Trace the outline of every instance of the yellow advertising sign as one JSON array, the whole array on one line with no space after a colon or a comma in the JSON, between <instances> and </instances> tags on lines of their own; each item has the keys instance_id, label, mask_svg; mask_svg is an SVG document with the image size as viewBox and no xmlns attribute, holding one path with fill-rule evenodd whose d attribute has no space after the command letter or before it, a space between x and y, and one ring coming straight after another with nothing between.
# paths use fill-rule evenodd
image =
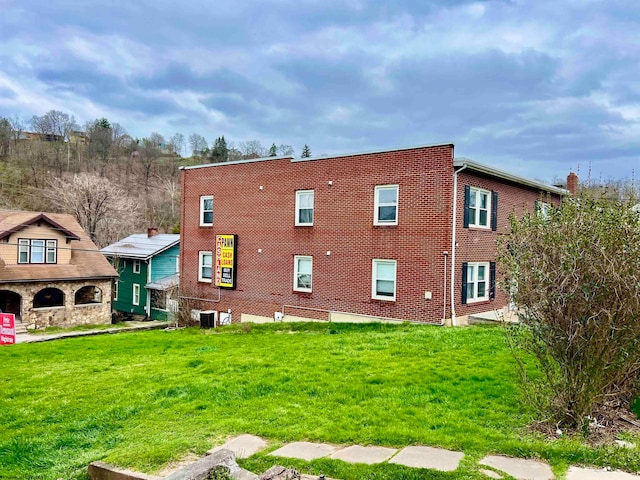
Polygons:
<instances>
[{"instance_id":1,"label":"yellow advertising sign","mask_svg":"<svg viewBox=\"0 0 640 480\"><path fill-rule=\"evenodd\" d=\"M237 235L215 235L215 241L216 245L215 252L216 252L215 259L216 257L214 276L214 285L223 288L235 289L236 283L236 259Z\"/></svg>"}]
</instances>

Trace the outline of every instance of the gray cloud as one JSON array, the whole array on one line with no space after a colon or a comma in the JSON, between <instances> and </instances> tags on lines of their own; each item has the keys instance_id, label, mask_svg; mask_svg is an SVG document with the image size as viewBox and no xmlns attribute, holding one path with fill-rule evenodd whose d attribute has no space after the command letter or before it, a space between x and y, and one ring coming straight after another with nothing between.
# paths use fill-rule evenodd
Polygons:
<instances>
[{"instance_id":1,"label":"gray cloud","mask_svg":"<svg viewBox=\"0 0 640 480\"><path fill-rule=\"evenodd\" d=\"M204 134L209 139L224 134L231 142L256 138L266 143L310 144L314 152L339 153L454 140L458 153L536 177L564 176L570 166L590 164L613 175L628 176L640 144L640 79L637 5L631 0L585 2L570 0L561 4L547 0L523 4L512 1L433 1L401 0L392 4L370 0L250 0L246 2L187 2L178 6L165 0L132 2L51 0L34 7L27 2L11 2L0 15L3 47L0 51L0 105L6 114L27 117L45 112L32 111L45 98L56 108L74 114L79 123L103 115L124 125L134 136L143 137L155 130L168 135L175 132Z\"/></svg>"}]
</instances>

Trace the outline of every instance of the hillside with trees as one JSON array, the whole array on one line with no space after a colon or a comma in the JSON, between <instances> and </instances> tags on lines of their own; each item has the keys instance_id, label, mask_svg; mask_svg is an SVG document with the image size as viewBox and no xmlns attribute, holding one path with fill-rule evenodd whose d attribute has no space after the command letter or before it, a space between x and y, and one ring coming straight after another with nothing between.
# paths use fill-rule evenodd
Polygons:
<instances>
[{"instance_id":1,"label":"hillside with trees","mask_svg":"<svg viewBox=\"0 0 640 480\"><path fill-rule=\"evenodd\" d=\"M178 132L167 138L158 132L151 132L148 137L133 138L123 126L104 118L93 119L80 126L72 115L52 109L41 116L35 115L26 121L17 116L0 117L0 208L72 213L98 245L102 247L132 233L144 231L152 225L164 232L178 232L180 219L180 166L230 161L278 155L294 155L293 147L282 144L265 149L258 140L241 141L236 144L226 140L224 136L215 137L210 146L205 137L195 132L187 136Z\"/></svg>"}]
</instances>

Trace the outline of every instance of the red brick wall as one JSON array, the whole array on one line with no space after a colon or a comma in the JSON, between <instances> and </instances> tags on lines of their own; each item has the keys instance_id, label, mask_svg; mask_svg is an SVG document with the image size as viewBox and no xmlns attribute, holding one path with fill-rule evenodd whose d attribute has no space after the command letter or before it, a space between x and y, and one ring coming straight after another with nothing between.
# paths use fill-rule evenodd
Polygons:
<instances>
[{"instance_id":1,"label":"red brick wall","mask_svg":"<svg viewBox=\"0 0 640 480\"><path fill-rule=\"evenodd\" d=\"M509 217L512 212L520 218L526 211L533 212L536 199L558 204L561 200L558 195L551 196L543 195L539 190L480 175L467 170L458 174L458 180L456 240L458 244L456 251L455 281L454 290L456 302L456 315L461 316L483 312L502 307L508 304L508 295L497 286L496 291L496 299L484 302L472 303L465 305L460 304L462 285L461 275L463 262L485 262L496 261L496 244L498 237L508 232L509 228ZM464 185L498 192L498 205L497 230L474 228L464 228L463 224L464 206ZM496 277L499 284L503 276L498 268Z\"/></svg>"},{"instance_id":2,"label":"red brick wall","mask_svg":"<svg viewBox=\"0 0 640 480\"><path fill-rule=\"evenodd\" d=\"M443 310L444 251L448 251L447 266L451 258L451 232L453 185L453 145L445 145L295 162L283 159L213 166L183 171L181 249L181 286L183 295L211 299L218 299L218 289L211 284L198 282L198 251L214 251L215 234L238 234L237 290L221 290L219 303L203 302L202 309L232 310L236 322L243 313L270 317L285 306L288 314L326 319L328 310L425 322L437 322L450 316L450 267L447 268L446 314ZM494 261L496 257L496 238L508 228L508 217L512 211L519 215L534 208L534 202L542 197L538 190L476 174L467 170L459 174L457 208L457 242L454 291L457 317L491 310L508 304L508 296L497 288L495 300L465 305L460 304L462 262ZM498 192L498 232L463 227L464 188L465 184ZM373 258L397 260L397 285L396 302L371 299L372 263ZM373 226L374 186L399 184L398 226ZM309 293L294 292L293 287L294 255L313 255L313 291ZM295 190L315 191L313 227L295 227ZM214 227L199 227L199 199L201 195L214 195ZM431 301L424 298L426 291L433 293Z\"/></svg>"},{"instance_id":3,"label":"red brick wall","mask_svg":"<svg viewBox=\"0 0 640 480\"><path fill-rule=\"evenodd\" d=\"M447 145L297 162L281 159L183 170L183 207L181 237L181 282L184 295L205 298L217 298L217 287L197 281L198 250L214 250L214 234L238 234L237 290L222 290L220 304L203 304L203 308L221 310L232 309L236 321L242 313L269 316L287 305L435 323L443 318L443 252L450 250L453 145ZM372 262L374 258L397 259L397 293L395 302L371 300ZM374 203L374 186L387 184L399 184L398 226L373 227ZM313 293L301 293L293 291L293 255L313 255ZM315 193L314 225L310 227L294 227L295 190L313 189ZM199 227L199 199L200 195L214 195L214 227ZM425 290L433 293L432 301L424 298ZM286 311L298 315L304 314L287 307Z\"/></svg>"}]
</instances>

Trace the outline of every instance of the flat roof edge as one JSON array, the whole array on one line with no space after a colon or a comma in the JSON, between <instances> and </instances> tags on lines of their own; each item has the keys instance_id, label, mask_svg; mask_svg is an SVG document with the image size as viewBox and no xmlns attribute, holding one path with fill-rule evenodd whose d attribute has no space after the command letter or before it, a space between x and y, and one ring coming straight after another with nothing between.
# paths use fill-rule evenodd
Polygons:
<instances>
[{"instance_id":1,"label":"flat roof edge","mask_svg":"<svg viewBox=\"0 0 640 480\"><path fill-rule=\"evenodd\" d=\"M391 152L427 148L449 146L454 147L454 142L442 142L444 143L427 144L393 148L349 153L334 155L328 155L317 157L295 158L290 161L293 163L327 159L348 157Z\"/></svg>"},{"instance_id":2,"label":"flat roof edge","mask_svg":"<svg viewBox=\"0 0 640 480\"><path fill-rule=\"evenodd\" d=\"M293 158L290 154L285 156L267 157L263 157L252 159L245 159L226 162L211 163L199 165L189 166L180 166L179 169L182 170L187 170L203 168L231 165L259 162L274 160L291 159Z\"/></svg>"},{"instance_id":3,"label":"flat roof edge","mask_svg":"<svg viewBox=\"0 0 640 480\"><path fill-rule=\"evenodd\" d=\"M461 157L454 159L453 164L454 168L460 168L465 167L475 171L506 180L516 183L524 185L560 195L567 195L571 194L568 190L550 185L531 179L514 174L508 172L494 167L489 166L468 158Z\"/></svg>"}]
</instances>

